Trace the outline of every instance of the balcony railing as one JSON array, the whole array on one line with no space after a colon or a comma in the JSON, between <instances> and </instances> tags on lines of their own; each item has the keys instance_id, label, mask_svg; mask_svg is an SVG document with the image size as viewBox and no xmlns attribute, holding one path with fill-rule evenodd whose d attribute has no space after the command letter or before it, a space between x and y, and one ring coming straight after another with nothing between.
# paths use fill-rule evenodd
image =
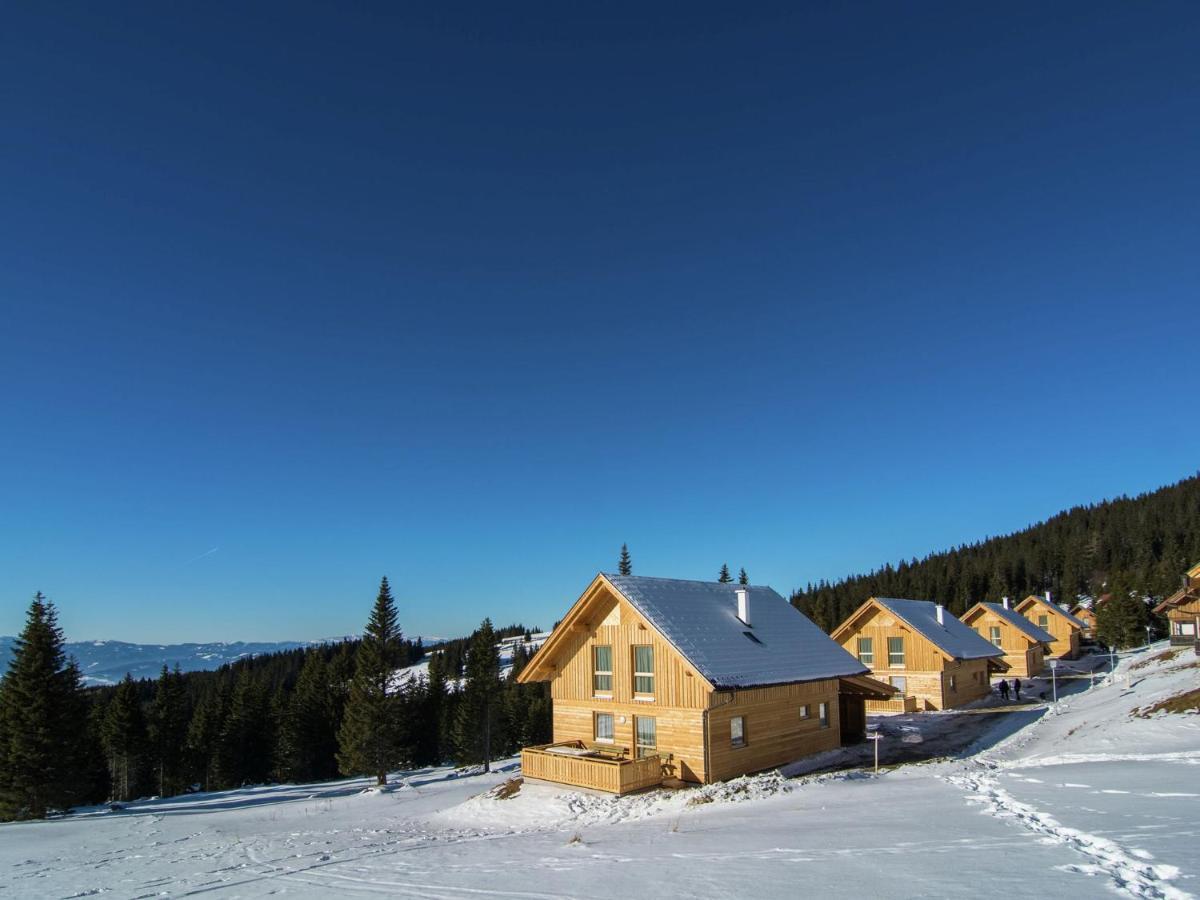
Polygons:
<instances>
[{"instance_id":1,"label":"balcony railing","mask_svg":"<svg viewBox=\"0 0 1200 900\"><path fill-rule=\"evenodd\" d=\"M637 758L630 758L621 751L587 746L582 741L565 741L530 747L522 750L522 774L527 777L612 793L619 795L661 784L663 777L662 763L658 754Z\"/></svg>"}]
</instances>

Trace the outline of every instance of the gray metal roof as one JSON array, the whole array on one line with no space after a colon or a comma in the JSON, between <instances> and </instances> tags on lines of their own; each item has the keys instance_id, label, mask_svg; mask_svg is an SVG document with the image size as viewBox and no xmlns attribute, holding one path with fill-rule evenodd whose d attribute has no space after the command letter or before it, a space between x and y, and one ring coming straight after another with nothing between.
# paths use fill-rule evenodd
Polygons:
<instances>
[{"instance_id":1,"label":"gray metal roof","mask_svg":"<svg viewBox=\"0 0 1200 900\"><path fill-rule=\"evenodd\" d=\"M1058 605L1043 598L1037 595L1031 595L1015 605L1019 605L1030 599L1037 601L1037 603L1060 615L1079 628L1084 629L1088 628L1087 624L1082 621Z\"/></svg>"},{"instance_id":2,"label":"gray metal roof","mask_svg":"<svg viewBox=\"0 0 1200 900\"><path fill-rule=\"evenodd\" d=\"M983 602L979 605L996 614L1035 641L1043 643L1051 643L1055 640L1053 636L1011 608L1006 608L1002 604Z\"/></svg>"},{"instance_id":3,"label":"gray metal roof","mask_svg":"<svg viewBox=\"0 0 1200 900\"><path fill-rule=\"evenodd\" d=\"M726 688L778 684L866 674L870 671L769 586L748 586L751 628L738 619L736 593L740 585L648 577L605 574L606 579L715 687Z\"/></svg>"},{"instance_id":4,"label":"gray metal roof","mask_svg":"<svg viewBox=\"0 0 1200 900\"><path fill-rule=\"evenodd\" d=\"M944 611L944 624L938 624L936 612L938 604L928 601L887 598L874 598L881 604L900 617L917 631L953 658L960 659L975 659L1002 655L1002 651L951 614L948 610Z\"/></svg>"}]
</instances>

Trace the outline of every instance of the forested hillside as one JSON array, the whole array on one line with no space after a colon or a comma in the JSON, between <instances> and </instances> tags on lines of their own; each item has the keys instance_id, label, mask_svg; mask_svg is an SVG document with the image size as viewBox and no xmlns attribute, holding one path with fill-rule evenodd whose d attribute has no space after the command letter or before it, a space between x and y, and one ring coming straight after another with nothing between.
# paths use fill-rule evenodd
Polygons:
<instances>
[{"instance_id":1,"label":"forested hillside","mask_svg":"<svg viewBox=\"0 0 1200 900\"><path fill-rule=\"evenodd\" d=\"M1019 532L892 565L831 583L823 581L792 594L792 603L829 632L869 596L880 596L941 601L957 616L976 602L1051 591L1056 599L1072 603L1076 598L1101 594L1163 596L1176 589L1186 568L1200 559L1200 473L1171 486L1131 498L1123 497L1092 505L1075 507Z\"/></svg>"}]
</instances>

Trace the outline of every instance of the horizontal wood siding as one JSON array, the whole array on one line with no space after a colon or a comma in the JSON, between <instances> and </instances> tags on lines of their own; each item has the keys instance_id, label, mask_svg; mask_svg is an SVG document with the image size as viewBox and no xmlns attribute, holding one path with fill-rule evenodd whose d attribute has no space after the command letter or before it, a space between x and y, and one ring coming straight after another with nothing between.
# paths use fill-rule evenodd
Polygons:
<instances>
[{"instance_id":1,"label":"horizontal wood siding","mask_svg":"<svg viewBox=\"0 0 1200 900\"><path fill-rule=\"evenodd\" d=\"M632 755L634 748L634 717L651 716L656 720L657 750L669 775L689 781L705 781L703 732L704 728L703 711L696 709L668 709L656 704L633 702L625 704L587 700L575 702L555 699L553 703L553 738L555 742L579 740L589 744L594 742L594 711L612 712L614 719L614 746L627 748Z\"/></svg>"},{"instance_id":2,"label":"horizontal wood siding","mask_svg":"<svg viewBox=\"0 0 1200 900\"><path fill-rule=\"evenodd\" d=\"M721 780L786 764L811 754L838 747L840 743L840 720L838 704L838 680L830 680L714 693L709 718L710 763L714 780ZM745 746L734 748L731 742L731 719L735 716L743 716ZM820 701L828 704L828 727L820 728L818 709ZM800 719L801 706L808 704L809 718Z\"/></svg>"},{"instance_id":3,"label":"horizontal wood siding","mask_svg":"<svg viewBox=\"0 0 1200 900\"><path fill-rule=\"evenodd\" d=\"M603 587L603 593L586 610L586 620L580 622L577 629L566 634L563 646L555 656L559 666L550 682L553 701L595 701L599 709L604 703L614 706L634 702L633 679L633 646L648 645L654 647L655 693L646 706L701 709L706 706L709 691L705 683L667 641L645 622L628 602ZM611 699L596 698L593 688L593 646L611 645L613 670Z\"/></svg>"},{"instance_id":4,"label":"horizontal wood siding","mask_svg":"<svg viewBox=\"0 0 1200 900\"><path fill-rule=\"evenodd\" d=\"M660 784L663 778L659 757L651 757L618 762L558 754L534 748L526 748L522 753L522 775L529 777L618 794L622 794Z\"/></svg>"},{"instance_id":5,"label":"horizontal wood siding","mask_svg":"<svg viewBox=\"0 0 1200 900\"><path fill-rule=\"evenodd\" d=\"M1081 639L1079 628L1071 624L1054 604L1047 604L1042 598L1030 596L1016 606L1016 611L1040 627L1044 627L1055 639L1050 648L1050 657L1073 659L1079 655ZM1045 627L1039 625L1039 615L1047 615L1048 623Z\"/></svg>"},{"instance_id":6,"label":"horizontal wood siding","mask_svg":"<svg viewBox=\"0 0 1200 900\"><path fill-rule=\"evenodd\" d=\"M942 674L942 706L936 708L946 709L961 706L986 696L991 692L991 688L986 659L975 660L949 661ZM954 677L954 689L951 689L951 677Z\"/></svg>"}]
</instances>

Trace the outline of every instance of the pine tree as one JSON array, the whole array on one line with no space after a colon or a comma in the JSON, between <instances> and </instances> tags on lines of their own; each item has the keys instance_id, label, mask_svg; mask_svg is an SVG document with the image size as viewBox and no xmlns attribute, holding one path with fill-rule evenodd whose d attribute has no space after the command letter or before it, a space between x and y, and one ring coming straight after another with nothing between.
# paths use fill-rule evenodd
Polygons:
<instances>
[{"instance_id":1,"label":"pine tree","mask_svg":"<svg viewBox=\"0 0 1200 900\"><path fill-rule=\"evenodd\" d=\"M164 663L157 683L150 719L150 733L154 767L160 796L171 796L182 792L186 787L185 760L186 744L190 712L182 673L177 663L172 673Z\"/></svg>"},{"instance_id":2,"label":"pine tree","mask_svg":"<svg viewBox=\"0 0 1200 900\"><path fill-rule=\"evenodd\" d=\"M749 580L748 575L745 568L743 567L739 571L738 583L741 585L749 585Z\"/></svg>"},{"instance_id":3,"label":"pine tree","mask_svg":"<svg viewBox=\"0 0 1200 900\"><path fill-rule=\"evenodd\" d=\"M1144 644L1147 638L1146 627L1149 623L1149 612L1147 606L1141 599L1123 592L1112 597L1097 610L1096 636L1100 642L1117 649L1123 649Z\"/></svg>"},{"instance_id":4,"label":"pine tree","mask_svg":"<svg viewBox=\"0 0 1200 900\"><path fill-rule=\"evenodd\" d=\"M623 543L621 549L619 558L618 573L623 576L627 576L632 575L632 566L631 557L627 545Z\"/></svg>"},{"instance_id":5,"label":"pine tree","mask_svg":"<svg viewBox=\"0 0 1200 900\"><path fill-rule=\"evenodd\" d=\"M199 781L205 792L217 788L217 765L218 749L229 704L229 697L226 684L219 684L203 697L196 707L189 724L187 742L192 771L199 777Z\"/></svg>"},{"instance_id":6,"label":"pine tree","mask_svg":"<svg viewBox=\"0 0 1200 900\"><path fill-rule=\"evenodd\" d=\"M499 661L494 630L490 619L485 619L472 638L465 669L465 683L456 713L454 736L456 754L461 764L483 763L485 773L490 770L496 727L499 720L500 681L499 676Z\"/></svg>"},{"instance_id":7,"label":"pine tree","mask_svg":"<svg viewBox=\"0 0 1200 900\"><path fill-rule=\"evenodd\" d=\"M265 688L248 668L239 672L216 748L216 772L218 783L224 788L267 782L272 769L275 753L274 728L269 699Z\"/></svg>"},{"instance_id":8,"label":"pine tree","mask_svg":"<svg viewBox=\"0 0 1200 900\"><path fill-rule=\"evenodd\" d=\"M723 564L720 570L718 581L723 584L732 583L733 580L727 564Z\"/></svg>"},{"instance_id":9,"label":"pine tree","mask_svg":"<svg viewBox=\"0 0 1200 900\"><path fill-rule=\"evenodd\" d=\"M346 775L365 774L374 775L379 786L386 784L387 773L400 756L400 736L397 718L397 703L391 688L393 674L398 665L402 635L397 622L397 615L387 578L383 577L371 617L357 653L355 673L350 685L344 716L338 735L338 761L341 772Z\"/></svg>"},{"instance_id":10,"label":"pine tree","mask_svg":"<svg viewBox=\"0 0 1200 900\"><path fill-rule=\"evenodd\" d=\"M87 717L78 668L64 656L64 640L54 605L38 591L28 609L26 625L14 645L8 670L0 685L0 818L43 818L50 810L65 808L75 801L78 794L73 768L79 763L79 730Z\"/></svg>"},{"instance_id":11,"label":"pine tree","mask_svg":"<svg viewBox=\"0 0 1200 900\"><path fill-rule=\"evenodd\" d=\"M108 761L113 798L124 801L133 799L140 794L149 747L146 724L136 684L128 672L117 688L107 708L102 728L102 739Z\"/></svg>"},{"instance_id":12,"label":"pine tree","mask_svg":"<svg viewBox=\"0 0 1200 900\"><path fill-rule=\"evenodd\" d=\"M337 722L335 716L334 686L330 669L320 653L313 652L308 654L283 715L280 738L281 773L288 780L299 782L332 778L337 772Z\"/></svg>"}]
</instances>

